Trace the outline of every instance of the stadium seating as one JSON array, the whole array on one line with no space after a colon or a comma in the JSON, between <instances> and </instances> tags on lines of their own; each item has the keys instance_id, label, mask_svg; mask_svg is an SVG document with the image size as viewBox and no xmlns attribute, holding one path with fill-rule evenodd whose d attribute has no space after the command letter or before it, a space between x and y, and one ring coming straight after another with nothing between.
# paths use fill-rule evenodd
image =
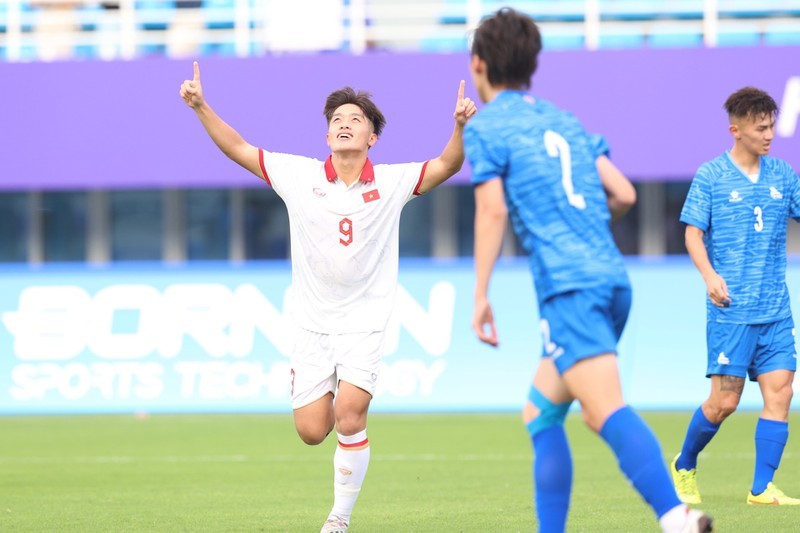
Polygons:
<instances>
[{"instance_id":1,"label":"stadium seating","mask_svg":"<svg viewBox=\"0 0 800 533\"><path fill-rule=\"evenodd\" d=\"M760 44L761 38L758 24L749 21L743 22L734 21L730 24L720 25L717 41L717 46L755 46Z\"/></svg>"},{"instance_id":2,"label":"stadium seating","mask_svg":"<svg viewBox=\"0 0 800 533\"><path fill-rule=\"evenodd\" d=\"M768 45L800 45L800 20L792 22L777 22L767 23L764 32L764 43Z\"/></svg>"},{"instance_id":3,"label":"stadium seating","mask_svg":"<svg viewBox=\"0 0 800 533\"><path fill-rule=\"evenodd\" d=\"M702 27L698 24L685 24L678 22L655 22L652 27L647 37L648 46L662 48L666 47L675 48L697 46L702 45L703 39Z\"/></svg>"},{"instance_id":4,"label":"stadium seating","mask_svg":"<svg viewBox=\"0 0 800 533\"><path fill-rule=\"evenodd\" d=\"M329 27L337 28L342 38L322 38L318 25L298 25L299 33L294 41L284 37L279 44L270 37L270 23L286 13L276 10L276 3L263 0L119 0L119 9L106 9L108 2L89 0L63 2L0 0L0 60L74 59L127 59L150 55L181 57L192 55L257 55L276 50L327 51L360 52L370 49L460 53L466 49L469 31L484 16L507 4L533 16L540 24L546 49L669 47L785 45L800 45L800 3L796 0L718 0L716 13L706 13L704 0L377 0L341 0ZM313 15L330 8L333 0L297 0L291 3ZM56 7L61 21L58 32L46 31ZM362 37L353 28L364 28ZM72 6L71 14L63 6ZM715 24L706 24L710 16Z\"/></svg>"}]
</instances>

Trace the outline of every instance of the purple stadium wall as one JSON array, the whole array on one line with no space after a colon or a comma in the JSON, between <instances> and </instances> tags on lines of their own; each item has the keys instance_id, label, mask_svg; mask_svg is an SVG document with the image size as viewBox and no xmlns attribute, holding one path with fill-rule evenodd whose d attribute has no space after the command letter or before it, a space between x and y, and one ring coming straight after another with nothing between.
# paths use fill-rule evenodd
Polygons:
<instances>
[{"instance_id":1,"label":"purple stadium wall","mask_svg":"<svg viewBox=\"0 0 800 533\"><path fill-rule=\"evenodd\" d=\"M225 159L216 149L178 95L179 84L193 73L191 61L149 59L127 62L0 63L0 190L31 190L93 188L207 187L256 185L254 178ZM575 112L590 131L602 133L609 139L614 160L634 180L689 180L700 163L719 154L731 145L722 104L729 93L745 85L755 85L771 92L783 109L772 154L800 168L797 125L800 108L800 48L758 47L748 48L557 52L543 54L533 92ZM437 155L451 132L451 115L459 79L469 78L467 54L371 55L285 55L250 59L201 58L201 68L206 98L216 110L251 142L267 149L324 158L327 154L322 106L328 93L347 84L371 91L389 123L371 156L378 163L423 160ZM468 166L452 181L463 182L469 178ZM468 96L476 97L468 80Z\"/></svg>"}]
</instances>

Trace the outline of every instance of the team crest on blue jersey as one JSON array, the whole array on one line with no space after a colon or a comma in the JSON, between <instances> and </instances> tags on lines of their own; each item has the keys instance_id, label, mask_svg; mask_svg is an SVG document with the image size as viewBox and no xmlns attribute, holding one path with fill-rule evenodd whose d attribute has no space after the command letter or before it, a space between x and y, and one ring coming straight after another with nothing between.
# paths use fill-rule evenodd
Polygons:
<instances>
[{"instance_id":1,"label":"team crest on blue jersey","mask_svg":"<svg viewBox=\"0 0 800 533\"><path fill-rule=\"evenodd\" d=\"M782 193L779 191L774 187L770 187L769 189L771 198L774 199L782 199L783 197Z\"/></svg>"},{"instance_id":2,"label":"team crest on blue jersey","mask_svg":"<svg viewBox=\"0 0 800 533\"><path fill-rule=\"evenodd\" d=\"M739 192L735 190L734 190L730 193L730 197L729 202L737 202L742 201L742 198Z\"/></svg>"}]
</instances>

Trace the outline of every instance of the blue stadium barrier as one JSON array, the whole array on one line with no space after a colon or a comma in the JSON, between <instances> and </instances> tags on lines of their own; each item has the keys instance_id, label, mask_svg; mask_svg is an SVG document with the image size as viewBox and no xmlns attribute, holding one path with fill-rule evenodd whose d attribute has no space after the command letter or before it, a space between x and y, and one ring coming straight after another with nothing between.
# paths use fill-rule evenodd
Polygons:
<instances>
[{"instance_id":1,"label":"blue stadium barrier","mask_svg":"<svg viewBox=\"0 0 800 533\"><path fill-rule=\"evenodd\" d=\"M503 7L510 6L533 17L539 22L551 21L562 22L577 22L584 20L585 6L584 0L560 0L556 2L549 0L529 0L525 2L511 2L504 0L488 0L481 3L483 17L488 15ZM443 24L466 24L466 0L444 0L445 13L438 21Z\"/></svg>"},{"instance_id":2,"label":"blue stadium barrier","mask_svg":"<svg viewBox=\"0 0 800 533\"><path fill-rule=\"evenodd\" d=\"M694 47L701 46L703 42L703 36L700 30L678 24L671 24L658 27L654 26L653 30L648 36L647 43L650 47L659 48L673 48Z\"/></svg>"},{"instance_id":3,"label":"blue stadium barrier","mask_svg":"<svg viewBox=\"0 0 800 533\"><path fill-rule=\"evenodd\" d=\"M800 16L800 4L792 0L723 0L719 2L719 13L721 17L732 18L748 18L795 17Z\"/></svg>"},{"instance_id":4,"label":"blue stadium barrier","mask_svg":"<svg viewBox=\"0 0 800 533\"><path fill-rule=\"evenodd\" d=\"M720 28L717 38L717 46L755 46L759 45L761 41L761 37L758 26L753 24L746 25L726 26Z\"/></svg>"},{"instance_id":5,"label":"blue stadium barrier","mask_svg":"<svg viewBox=\"0 0 800 533\"><path fill-rule=\"evenodd\" d=\"M21 30L24 32L32 31L35 26L38 12L39 12L40 8L31 6L28 2L20 2L20 7L22 18L22 23ZM5 15L0 12L0 21L5 16L7 19L7 9L6 2L2 1L3 7L6 11Z\"/></svg>"},{"instance_id":6,"label":"blue stadium barrier","mask_svg":"<svg viewBox=\"0 0 800 533\"><path fill-rule=\"evenodd\" d=\"M601 24L598 47L602 49L669 48L699 47L703 45L702 31L699 27L704 14L700 0L651 0L647 2L628 0L604 0L599 3ZM762 45L788 46L800 44L800 2L780 0L749 1L723 0L719 4L720 28L717 45L721 47L745 47ZM236 56L236 48L230 30L234 29L236 0L194 0L187 2L172 0L136 0L136 24L141 30L166 31L173 27L177 10L184 7L199 8L206 29L223 31L208 34L207 42L199 43L199 53L211 56ZM582 24L585 14L585 0L535 0L511 2L504 0L482 1L482 14L486 15L505 5L510 5L531 15L541 22L575 22L573 29L557 25L543 28L544 47L549 50L572 50L585 48L586 42ZM421 51L436 53L459 52L464 50L466 37L453 35L446 26L466 24L467 0L441 0L440 31L434 29L416 43ZM91 34L95 31L118 31L118 28L104 28L106 12L97 1L76 6L81 34L76 36L74 58L90 60L99 56L99 45ZM143 33L136 49L136 56L168 55L169 51L160 35ZM22 31L26 34L36 29L40 12L46 8L22 2ZM25 61L39 59L34 44L25 44L26 49L13 53ZM256 11L262 0L249 0L251 12L250 28L262 23ZM8 3L0 0L0 32L7 31ZM251 42L249 55L260 55L264 52L262 43ZM9 59L9 51L5 50L0 59ZM350 49L344 46L337 51L345 52ZM622 21L635 23L623 25Z\"/></svg>"},{"instance_id":7,"label":"blue stadium barrier","mask_svg":"<svg viewBox=\"0 0 800 533\"><path fill-rule=\"evenodd\" d=\"M778 23L768 24L765 29L764 36L764 43L768 45L775 45L779 46L792 45L800 45L800 22L794 23Z\"/></svg>"},{"instance_id":8,"label":"blue stadium barrier","mask_svg":"<svg viewBox=\"0 0 800 533\"><path fill-rule=\"evenodd\" d=\"M171 21L174 17L174 12L176 8L176 2L167 0L137 0L136 5L137 21L139 26L147 30L164 30L168 28Z\"/></svg>"},{"instance_id":9,"label":"blue stadium barrier","mask_svg":"<svg viewBox=\"0 0 800 533\"><path fill-rule=\"evenodd\" d=\"M467 23L465 12L466 0L446 0L443 5L445 13L439 19L439 23L447 25L462 25Z\"/></svg>"},{"instance_id":10,"label":"blue stadium barrier","mask_svg":"<svg viewBox=\"0 0 800 533\"><path fill-rule=\"evenodd\" d=\"M643 46L645 42L645 36L638 32L632 33L601 33L599 38L598 47L604 49L614 49L635 48L639 48Z\"/></svg>"},{"instance_id":11,"label":"blue stadium barrier","mask_svg":"<svg viewBox=\"0 0 800 533\"><path fill-rule=\"evenodd\" d=\"M543 48L545 50L579 50L585 48L585 38L583 34L546 32L542 34Z\"/></svg>"},{"instance_id":12,"label":"blue stadium barrier","mask_svg":"<svg viewBox=\"0 0 800 533\"><path fill-rule=\"evenodd\" d=\"M234 12L235 0L203 0L202 4L203 10L203 17L207 28L212 29L233 29L235 24L234 17Z\"/></svg>"},{"instance_id":13,"label":"blue stadium barrier","mask_svg":"<svg viewBox=\"0 0 800 533\"><path fill-rule=\"evenodd\" d=\"M104 10L100 4L85 4L77 7L77 13L79 20L79 26L82 31L94 31L98 29L100 18Z\"/></svg>"},{"instance_id":14,"label":"blue stadium barrier","mask_svg":"<svg viewBox=\"0 0 800 533\"><path fill-rule=\"evenodd\" d=\"M686 20L698 20L703 18L703 2L694 0L651 0L645 1L631 0L600 1L600 15L602 20L639 21L656 20L667 17L671 19Z\"/></svg>"},{"instance_id":15,"label":"blue stadium barrier","mask_svg":"<svg viewBox=\"0 0 800 533\"><path fill-rule=\"evenodd\" d=\"M200 54L203 56L232 56L236 55L236 50L235 43L231 42L217 42L213 43L202 43L200 46Z\"/></svg>"}]
</instances>

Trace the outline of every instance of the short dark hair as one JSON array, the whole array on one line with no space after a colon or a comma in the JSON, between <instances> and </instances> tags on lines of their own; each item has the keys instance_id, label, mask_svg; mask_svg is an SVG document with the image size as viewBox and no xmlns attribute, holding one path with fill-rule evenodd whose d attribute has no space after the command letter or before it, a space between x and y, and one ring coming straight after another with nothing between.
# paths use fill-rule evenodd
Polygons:
<instances>
[{"instance_id":1,"label":"short dark hair","mask_svg":"<svg viewBox=\"0 0 800 533\"><path fill-rule=\"evenodd\" d=\"M730 119L741 119L749 117L755 119L764 116L775 116L778 112L778 106L772 97L764 91L756 88L748 86L738 90L729 96L724 105L724 107Z\"/></svg>"},{"instance_id":2,"label":"short dark hair","mask_svg":"<svg viewBox=\"0 0 800 533\"><path fill-rule=\"evenodd\" d=\"M488 70L488 80L491 85L504 85L512 87L530 87L532 77L538 66L538 55L543 47L540 31L532 18L511 8L502 8L489 17L483 20L474 32L471 53L486 62Z\"/></svg>"},{"instance_id":3,"label":"short dark hair","mask_svg":"<svg viewBox=\"0 0 800 533\"><path fill-rule=\"evenodd\" d=\"M348 86L333 92L327 97L324 110L324 114L329 125L331 121L334 113L341 105L352 104L360 108L366 117L371 122L375 136L380 136L386 123L386 119L382 113L371 99L371 93L363 91L356 91L352 88Z\"/></svg>"}]
</instances>

